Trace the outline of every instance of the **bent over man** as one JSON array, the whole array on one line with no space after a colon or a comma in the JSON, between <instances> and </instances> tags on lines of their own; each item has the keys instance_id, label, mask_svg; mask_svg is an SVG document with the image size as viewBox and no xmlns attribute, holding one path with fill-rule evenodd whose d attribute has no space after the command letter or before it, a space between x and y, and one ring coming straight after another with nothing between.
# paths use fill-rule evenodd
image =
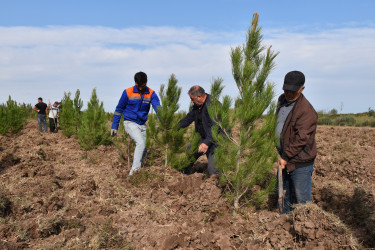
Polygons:
<instances>
[{"instance_id":1,"label":"bent over man","mask_svg":"<svg viewBox=\"0 0 375 250\"><path fill-rule=\"evenodd\" d=\"M157 107L160 106L160 102L156 93L151 89L147 87L147 75L143 72L139 72L134 75L135 86L128 88L124 90L117 106L115 110L112 125L111 134L112 136L116 135L121 117L123 114L124 122L124 126L125 130L136 143L134 154L132 167L129 173L131 175L140 168L144 157L146 153L146 126L145 124L148 118L149 109L151 104L157 113Z\"/></svg>"},{"instance_id":2,"label":"bent over man","mask_svg":"<svg viewBox=\"0 0 375 250\"><path fill-rule=\"evenodd\" d=\"M190 97L192 103L194 103L192 110L179 122L179 128L184 128L189 126L193 121L195 124L195 128L196 132L200 134L200 145L198 151L194 154L194 158L197 159L204 154L206 154L208 161L208 171L210 176L214 174L220 174L215 168L214 161L214 152L217 145L215 145L212 137L212 133L211 128L215 123L210 117L208 111L208 106L211 104L210 95L206 93L202 87L196 85L196 86L191 87L188 93ZM191 174L193 165L195 163L192 163L184 169L184 174Z\"/></svg>"},{"instance_id":3,"label":"bent over man","mask_svg":"<svg viewBox=\"0 0 375 250\"><path fill-rule=\"evenodd\" d=\"M296 202L299 203L311 202L311 194L313 165L317 153L315 137L318 116L312 105L308 101L302 93L304 89L305 77L303 73L298 71L292 71L286 74L283 87L284 93L279 97L277 111L278 117L277 121L276 134L280 139L277 148L279 153L278 162L282 170L283 188L286 192L284 198L284 204L283 213L290 213L292 204L292 194L295 194Z\"/></svg>"}]
</instances>

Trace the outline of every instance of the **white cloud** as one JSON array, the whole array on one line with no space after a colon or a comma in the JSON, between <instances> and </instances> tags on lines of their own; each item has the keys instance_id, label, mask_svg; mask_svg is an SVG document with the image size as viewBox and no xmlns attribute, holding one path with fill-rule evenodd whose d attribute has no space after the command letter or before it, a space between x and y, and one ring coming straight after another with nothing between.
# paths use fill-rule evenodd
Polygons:
<instances>
[{"instance_id":1,"label":"white cloud","mask_svg":"<svg viewBox=\"0 0 375 250\"><path fill-rule=\"evenodd\" d=\"M103 101L107 111L113 111L123 89L132 85L134 73L141 70L148 74L150 87L158 91L161 83L166 83L171 73L175 73L183 90L181 105L184 110L188 107L189 100L186 92L192 84L200 84L209 91L210 80L214 76L224 77L225 92L233 96L237 93L231 74L230 55L230 46L244 43L245 31L229 33L211 32L187 28L181 29L170 27L146 27L118 29L104 27L68 26L60 27L0 27L0 85L1 89L0 102L4 102L9 94L18 101L35 104L38 96L53 100L60 99L65 91L80 90L85 103L89 100L92 89L97 86L98 97ZM369 106L374 107L373 96L375 89L373 82L375 74L371 67L375 62L374 56L375 48L375 28L342 28L306 34L294 32L273 30L265 33L265 43L281 53L276 59L277 67L269 79L277 83L277 93L281 92L282 81L286 72L297 69L303 71L306 76L306 95L317 109L339 108L341 102L344 102L344 112L357 112L366 111Z\"/></svg>"},{"instance_id":2,"label":"white cloud","mask_svg":"<svg viewBox=\"0 0 375 250\"><path fill-rule=\"evenodd\" d=\"M191 84L200 84L208 86L212 76L221 76L230 73L229 52L229 41L233 38L233 34L221 33L207 33L190 28L178 29L167 27L153 27L125 29L121 30L102 27L48 27L44 28L24 27L3 28L0 31L0 65L1 69L0 82L3 89L0 99L5 100L9 94L18 101L34 103L38 96L44 96L53 100L61 98L64 91L74 92L78 87L85 102L89 99L92 89L97 86L99 99L103 95L105 107L108 111L113 111L123 89L132 85L134 73L141 70L146 72L149 76L149 86L157 91L161 83L167 82L169 75L175 73L185 93ZM182 106L188 107L188 98L184 95L181 101Z\"/></svg>"},{"instance_id":3,"label":"white cloud","mask_svg":"<svg viewBox=\"0 0 375 250\"><path fill-rule=\"evenodd\" d=\"M102 46L123 45L129 45L156 46L162 44L173 44L177 43L186 44L192 46L198 46L202 44L220 40L231 39L233 34L224 32L210 33L201 31L191 28L185 28L181 29L172 27L148 27L120 29L98 26L49 26L47 27L0 27L0 34L6 34L0 38L0 46L16 47L19 46L60 46L77 46L98 45Z\"/></svg>"},{"instance_id":4,"label":"white cloud","mask_svg":"<svg viewBox=\"0 0 375 250\"><path fill-rule=\"evenodd\" d=\"M315 107L320 110L324 110L335 108L340 110L342 101L344 104L343 112L364 112L370 107L375 105L373 97L375 92L374 80L375 74L371 66L375 64L375 59L373 55L375 54L375 28L344 28L323 31L311 34L295 33L283 31L276 31L266 34L270 37L267 42L273 44L274 49L280 51L280 55L276 59L278 66L272 76L278 83L278 88L281 89L284 74L291 70L300 70L304 72L306 76L306 94Z\"/></svg>"}]
</instances>

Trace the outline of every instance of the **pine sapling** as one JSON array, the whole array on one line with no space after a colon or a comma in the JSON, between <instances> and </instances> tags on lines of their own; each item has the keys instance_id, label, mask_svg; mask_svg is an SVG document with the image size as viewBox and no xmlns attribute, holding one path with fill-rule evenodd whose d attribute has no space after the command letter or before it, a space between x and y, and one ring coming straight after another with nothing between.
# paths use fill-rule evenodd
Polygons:
<instances>
[{"instance_id":1,"label":"pine sapling","mask_svg":"<svg viewBox=\"0 0 375 250\"><path fill-rule=\"evenodd\" d=\"M221 180L229 186L229 196L233 201L235 214L240 207L240 202L242 198L250 199L257 204L264 201L270 191L274 190L275 180L270 177L270 173L277 156L275 149L275 128L276 124L275 105L272 101L274 96L274 85L266 80L275 65L273 61L278 54L271 51L271 45L267 50L262 44L261 29L258 25L258 14L254 13L251 25L248 31L245 44L233 48L231 53L232 69L233 76L240 94L235 100L234 109L230 110L232 99L228 96L223 97L222 105L213 105L209 112L212 117L219 117L217 125L213 130L213 137L219 146L215 152L215 163L218 170L222 173ZM218 99L222 91L221 81L215 81L212 86L211 94ZM219 134L219 127L223 132ZM268 111L267 115L263 114Z\"/></svg>"},{"instance_id":2,"label":"pine sapling","mask_svg":"<svg viewBox=\"0 0 375 250\"><path fill-rule=\"evenodd\" d=\"M65 136L69 138L73 135L77 135L77 130L76 125L78 121L76 119L74 106L73 101L71 98L71 94L69 91L68 93L64 92L64 96L62 100L62 109L60 112L60 126L62 129Z\"/></svg>"},{"instance_id":3,"label":"pine sapling","mask_svg":"<svg viewBox=\"0 0 375 250\"><path fill-rule=\"evenodd\" d=\"M124 164L125 162L130 169L131 166L131 162L132 162L130 158L131 154L131 152L134 152L135 144L135 143L125 131L123 123L123 118L122 116L119 125L119 127L117 136L113 137L112 140L115 146L118 150L120 154L120 159Z\"/></svg>"},{"instance_id":4,"label":"pine sapling","mask_svg":"<svg viewBox=\"0 0 375 250\"><path fill-rule=\"evenodd\" d=\"M0 109L0 134L3 135L9 132L13 134L14 134L21 130L27 119L26 113L25 113L23 107L22 109L21 105L18 105L16 101L11 99L11 96L10 96L5 104L1 104Z\"/></svg>"},{"instance_id":5,"label":"pine sapling","mask_svg":"<svg viewBox=\"0 0 375 250\"><path fill-rule=\"evenodd\" d=\"M82 117L80 128L78 132L78 141L81 147L86 150L97 148L100 145L106 145L110 143L110 138L109 129L107 123L107 116L103 107L103 102L99 102L99 100L97 97L96 90L94 87L90 101L88 102L88 106L87 110L83 112Z\"/></svg>"},{"instance_id":6,"label":"pine sapling","mask_svg":"<svg viewBox=\"0 0 375 250\"><path fill-rule=\"evenodd\" d=\"M83 104L83 102L81 98L80 97L80 91L81 90L77 89L75 95L75 97L73 101L74 114L75 128L75 134L77 134L79 129L80 123Z\"/></svg>"},{"instance_id":7,"label":"pine sapling","mask_svg":"<svg viewBox=\"0 0 375 250\"><path fill-rule=\"evenodd\" d=\"M162 164L165 166L170 166L176 169L180 169L186 166L190 157L186 154L187 144L187 140L185 137L187 129L182 129L178 130L178 123L184 114L176 114L179 107L178 103L181 93L181 87L176 86L178 81L173 73L168 82L167 89L163 83L160 88L159 95L161 102L161 107L158 108L157 116L155 115L150 117L149 122L148 133L149 137L148 141L148 145L152 147L152 154L158 154L162 159Z\"/></svg>"}]
</instances>

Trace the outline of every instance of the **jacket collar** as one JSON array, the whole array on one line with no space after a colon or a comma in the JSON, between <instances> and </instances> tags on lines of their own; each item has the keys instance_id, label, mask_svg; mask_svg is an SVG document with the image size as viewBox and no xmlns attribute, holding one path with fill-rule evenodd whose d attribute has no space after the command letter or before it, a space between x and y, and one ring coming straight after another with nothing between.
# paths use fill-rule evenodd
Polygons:
<instances>
[{"instance_id":1,"label":"jacket collar","mask_svg":"<svg viewBox=\"0 0 375 250\"><path fill-rule=\"evenodd\" d=\"M135 84L133 88L133 93L140 93ZM146 88L144 94L146 94L150 93L149 89L146 85Z\"/></svg>"},{"instance_id":2,"label":"jacket collar","mask_svg":"<svg viewBox=\"0 0 375 250\"><path fill-rule=\"evenodd\" d=\"M278 113L281 107L282 106L286 103L287 103L285 96L285 94L281 94L278 101L277 106L276 113ZM301 95L293 102L291 102L296 104L295 105L301 101L301 100L305 98L304 97L303 93L301 93ZM287 104L290 105L291 103Z\"/></svg>"}]
</instances>

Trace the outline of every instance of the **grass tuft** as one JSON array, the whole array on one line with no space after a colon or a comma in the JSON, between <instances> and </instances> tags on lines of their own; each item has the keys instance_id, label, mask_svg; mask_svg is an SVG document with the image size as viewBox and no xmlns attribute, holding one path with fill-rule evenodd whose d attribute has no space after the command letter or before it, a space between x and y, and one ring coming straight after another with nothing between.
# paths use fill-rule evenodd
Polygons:
<instances>
[{"instance_id":1,"label":"grass tuft","mask_svg":"<svg viewBox=\"0 0 375 250\"><path fill-rule=\"evenodd\" d=\"M8 216L11 212L11 206L12 204L9 198L4 193L0 193L0 217L4 218L4 217Z\"/></svg>"},{"instance_id":2,"label":"grass tuft","mask_svg":"<svg viewBox=\"0 0 375 250\"><path fill-rule=\"evenodd\" d=\"M150 183L154 182L155 181L162 181L163 179L163 175L159 174L155 171L150 169L142 169L137 171L132 175L130 177L129 182L134 186L139 187L143 187Z\"/></svg>"},{"instance_id":3,"label":"grass tuft","mask_svg":"<svg viewBox=\"0 0 375 250\"><path fill-rule=\"evenodd\" d=\"M99 249L134 249L134 247L117 232L119 231L112 226L112 221L113 220L109 219L104 222L104 223L97 226L96 234L92 239L91 243L90 244L90 248Z\"/></svg>"}]
</instances>

